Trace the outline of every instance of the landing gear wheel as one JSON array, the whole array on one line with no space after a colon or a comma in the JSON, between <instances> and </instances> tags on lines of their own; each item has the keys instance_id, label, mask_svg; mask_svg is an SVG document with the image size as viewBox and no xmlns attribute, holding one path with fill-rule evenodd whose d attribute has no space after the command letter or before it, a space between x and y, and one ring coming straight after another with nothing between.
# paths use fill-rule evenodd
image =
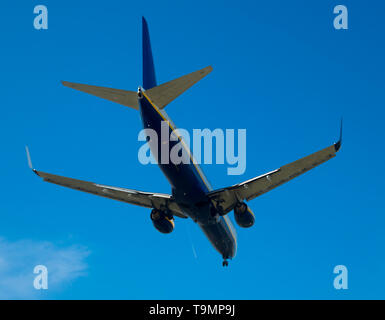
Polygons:
<instances>
[{"instance_id":1,"label":"landing gear wheel","mask_svg":"<svg viewBox=\"0 0 385 320\"><path fill-rule=\"evenodd\" d=\"M224 260L222 264L224 266L222 267L227 267L228 265L228 261L226 260Z\"/></svg>"}]
</instances>

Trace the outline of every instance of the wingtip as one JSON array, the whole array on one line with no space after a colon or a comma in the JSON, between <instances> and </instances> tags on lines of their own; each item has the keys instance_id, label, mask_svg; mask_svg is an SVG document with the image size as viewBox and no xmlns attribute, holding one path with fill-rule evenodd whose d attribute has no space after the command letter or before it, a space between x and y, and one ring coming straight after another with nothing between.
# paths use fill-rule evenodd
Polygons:
<instances>
[{"instance_id":1,"label":"wingtip","mask_svg":"<svg viewBox=\"0 0 385 320\"><path fill-rule=\"evenodd\" d=\"M26 144L25 148L27 156L28 165L31 170L37 175L39 176L39 173L38 172L33 166L30 154L28 146Z\"/></svg>"},{"instance_id":2,"label":"wingtip","mask_svg":"<svg viewBox=\"0 0 385 320\"><path fill-rule=\"evenodd\" d=\"M339 139L337 143L335 143L334 148L335 146L335 150L337 153L340 149L342 145L342 140L343 124L343 119L341 116L340 131L340 135Z\"/></svg>"},{"instance_id":3,"label":"wingtip","mask_svg":"<svg viewBox=\"0 0 385 320\"><path fill-rule=\"evenodd\" d=\"M29 149L27 145L25 147L27 157L28 165L31 170L33 170L33 167L30 155Z\"/></svg>"},{"instance_id":4,"label":"wingtip","mask_svg":"<svg viewBox=\"0 0 385 320\"><path fill-rule=\"evenodd\" d=\"M334 144L335 152L338 152L340 149L342 144L341 141L338 141L338 142Z\"/></svg>"}]
</instances>

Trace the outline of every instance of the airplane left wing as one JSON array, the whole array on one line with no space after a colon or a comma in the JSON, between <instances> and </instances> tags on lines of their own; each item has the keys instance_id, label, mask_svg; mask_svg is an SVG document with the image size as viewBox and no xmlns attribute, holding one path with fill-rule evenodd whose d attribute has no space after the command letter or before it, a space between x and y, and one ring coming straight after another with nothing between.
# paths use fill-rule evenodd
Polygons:
<instances>
[{"instance_id":1,"label":"airplane left wing","mask_svg":"<svg viewBox=\"0 0 385 320\"><path fill-rule=\"evenodd\" d=\"M209 199L213 202L216 207L220 206L223 213L225 214L234 209L235 205L239 202L245 200L249 201L283 184L308 171L336 156L337 153L341 146L341 138L338 142L328 147L303 158L285 165L277 169L262 175L243 182L229 187L212 191L208 193Z\"/></svg>"},{"instance_id":2,"label":"airplane left wing","mask_svg":"<svg viewBox=\"0 0 385 320\"><path fill-rule=\"evenodd\" d=\"M165 208L170 210L172 214L181 218L188 218L179 207L173 199L171 195L167 194L144 192L135 190L116 187L80 180L38 171L32 167L32 164L29 153L28 148L26 148L29 166L33 171L35 173L45 181L73 189L116 200L148 208L166 209Z\"/></svg>"},{"instance_id":3,"label":"airplane left wing","mask_svg":"<svg viewBox=\"0 0 385 320\"><path fill-rule=\"evenodd\" d=\"M173 215L183 218L187 218L187 216L182 212L177 204L173 201L172 196L168 194L144 192L135 190L116 187L85 181L75 179L52 174L47 173L40 171L34 170L35 173L45 181L73 189L78 190L100 196L128 203L148 208L155 208L159 209L164 208L168 208Z\"/></svg>"}]
</instances>

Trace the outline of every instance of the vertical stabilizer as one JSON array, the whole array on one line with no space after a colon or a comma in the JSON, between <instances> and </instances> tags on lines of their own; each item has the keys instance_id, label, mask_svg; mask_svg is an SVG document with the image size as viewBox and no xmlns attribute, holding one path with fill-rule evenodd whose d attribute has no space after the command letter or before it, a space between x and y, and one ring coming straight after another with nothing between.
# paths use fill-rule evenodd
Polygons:
<instances>
[{"instance_id":1,"label":"vertical stabilizer","mask_svg":"<svg viewBox=\"0 0 385 320\"><path fill-rule=\"evenodd\" d=\"M156 80L155 71L152 53L149 33L148 26L146 21L144 17L142 17L142 44L143 66L143 89L150 89L156 86Z\"/></svg>"}]
</instances>

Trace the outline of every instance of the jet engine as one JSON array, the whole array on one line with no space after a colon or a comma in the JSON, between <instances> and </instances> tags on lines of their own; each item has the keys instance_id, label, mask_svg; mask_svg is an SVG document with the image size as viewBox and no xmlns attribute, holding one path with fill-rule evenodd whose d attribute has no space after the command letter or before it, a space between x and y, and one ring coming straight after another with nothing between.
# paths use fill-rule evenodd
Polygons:
<instances>
[{"instance_id":1,"label":"jet engine","mask_svg":"<svg viewBox=\"0 0 385 320\"><path fill-rule=\"evenodd\" d=\"M234 216L237 223L240 227L246 228L250 227L254 224L255 218L253 213L246 203L242 202L238 202L234 208Z\"/></svg>"},{"instance_id":2,"label":"jet engine","mask_svg":"<svg viewBox=\"0 0 385 320\"><path fill-rule=\"evenodd\" d=\"M172 216L173 215L168 215L164 212L160 210L156 209L152 209L150 217L154 226L159 232L164 233L170 233L173 231L174 227L174 220Z\"/></svg>"}]
</instances>

